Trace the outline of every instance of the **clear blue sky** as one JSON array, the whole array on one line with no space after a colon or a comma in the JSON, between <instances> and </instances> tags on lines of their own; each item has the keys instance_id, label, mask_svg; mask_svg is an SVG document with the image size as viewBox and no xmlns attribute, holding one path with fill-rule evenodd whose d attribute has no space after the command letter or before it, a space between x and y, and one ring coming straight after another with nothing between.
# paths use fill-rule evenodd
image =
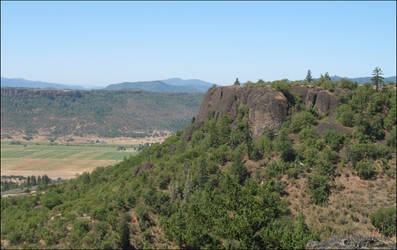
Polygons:
<instances>
[{"instance_id":1,"label":"clear blue sky","mask_svg":"<svg viewBox=\"0 0 397 250\"><path fill-rule=\"evenodd\" d=\"M20 77L28 79L80 85L103 85L125 81L154 80L175 77L200 79L216 83L232 83L237 76L242 81L250 80L301 79L305 77L307 69L311 69L315 78L326 71L333 75L354 77L369 76L375 66L380 66L386 76L396 75L396 2L58 2L7 2L1 1L1 72L3 77Z\"/></svg>"}]
</instances>

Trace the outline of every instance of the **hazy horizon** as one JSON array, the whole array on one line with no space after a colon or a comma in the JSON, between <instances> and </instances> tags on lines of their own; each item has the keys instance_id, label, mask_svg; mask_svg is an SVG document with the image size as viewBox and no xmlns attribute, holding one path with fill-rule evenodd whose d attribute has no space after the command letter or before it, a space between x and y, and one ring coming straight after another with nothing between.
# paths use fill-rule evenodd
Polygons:
<instances>
[{"instance_id":1,"label":"hazy horizon","mask_svg":"<svg viewBox=\"0 0 397 250\"><path fill-rule=\"evenodd\" d=\"M30 80L82 86L103 86L114 83L157 80L173 78L196 79L223 85L232 83L237 76L242 82L262 79L266 81L288 78L292 80L303 79L310 68L315 78L324 73L352 78L370 76L374 67L379 66L387 77L396 75L396 2L181 2L1 2L1 76L9 78L22 78Z\"/></svg>"}]
</instances>

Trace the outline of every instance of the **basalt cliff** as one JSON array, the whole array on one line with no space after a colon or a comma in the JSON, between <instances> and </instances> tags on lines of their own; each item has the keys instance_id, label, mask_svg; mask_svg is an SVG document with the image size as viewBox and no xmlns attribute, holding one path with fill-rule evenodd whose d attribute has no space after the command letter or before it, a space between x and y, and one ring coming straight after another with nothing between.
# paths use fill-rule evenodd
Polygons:
<instances>
[{"instance_id":1,"label":"basalt cliff","mask_svg":"<svg viewBox=\"0 0 397 250\"><path fill-rule=\"evenodd\" d=\"M276 89L269 86L228 86L226 87L219 87L210 89L206 94L202 103L198 114L195 119L196 123L195 128L201 126L208 118L211 112L215 112L213 117L217 120L223 115L231 115L234 121L237 115L238 107L242 105L248 106L250 127L253 138L256 138L263 134L265 128L271 128L277 132L287 117L289 109L298 101L302 101L306 107L311 107L320 114L333 114L340 101L339 94L345 92L339 88L333 92L317 87L311 86L295 86L288 90L282 91Z\"/></svg>"}]
</instances>

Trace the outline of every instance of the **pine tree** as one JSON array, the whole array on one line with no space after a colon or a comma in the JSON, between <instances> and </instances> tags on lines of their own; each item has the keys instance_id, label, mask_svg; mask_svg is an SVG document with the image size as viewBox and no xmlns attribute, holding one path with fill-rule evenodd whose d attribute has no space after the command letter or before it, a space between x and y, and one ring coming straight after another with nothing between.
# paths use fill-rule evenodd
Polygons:
<instances>
[{"instance_id":1,"label":"pine tree","mask_svg":"<svg viewBox=\"0 0 397 250\"><path fill-rule=\"evenodd\" d=\"M383 73L381 69L379 67L375 67L374 71L373 69L373 75L372 73L373 77L371 79L373 83L376 87L376 91L378 91L379 85L383 85L384 83L384 78L382 77Z\"/></svg>"},{"instance_id":2,"label":"pine tree","mask_svg":"<svg viewBox=\"0 0 397 250\"><path fill-rule=\"evenodd\" d=\"M230 168L229 169L230 174L237 179L237 180L241 185L249 175L249 173L247 169L244 165L244 164L243 160L241 156L241 152L237 151L233 153L232 160L232 164Z\"/></svg>"},{"instance_id":3,"label":"pine tree","mask_svg":"<svg viewBox=\"0 0 397 250\"><path fill-rule=\"evenodd\" d=\"M31 177L29 176L28 175L27 180L26 182L28 187L32 186L31 185Z\"/></svg>"},{"instance_id":4,"label":"pine tree","mask_svg":"<svg viewBox=\"0 0 397 250\"><path fill-rule=\"evenodd\" d=\"M31 182L32 186L36 186L37 185L36 178L37 177L33 176L31 178Z\"/></svg>"},{"instance_id":5,"label":"pine tree","mask_svg":"<svg viewBox=\"0 0 397 250\"><path fill-rule=\"evenodd\" d=\"M234 85L240 86L240 83L237 77L234 83Z\"/></svg>"},{"instance_id":6,"label":"pine tree","mask_svg":"<svg viewBox=\"0 0 397 250\"><path fill-rule=\"evenodd\" d=\"M305 81L310 82L314 81L313 80L311 73L311 70L309 69L306 76Z\"/></svg>"},{"instance_id":7,"label":"pine tree","mask_svg":"<svg viewBox=\"0 0 397 250\"><path fill-rule=\"evenodd\" d=\"M128 223L130 219L128 215L124 215L122 219L121 229L120 236L120 245L121 249L133 249L133 248L130 242L130 232L129 228Z\"/></svg>"},{"instance_id":8,"label":"pine tree","mask_svg":"<svg viewBox=\"0 0 397 250\"><path fill-rule=\"evenodd\" d=\"M327 71L324 75L325 80L331 81L331 79Z\"/></svg>"},{"instance_id":9,"label":"pine tree","mask_svg":"<svg viewBox=\"0 0 397 250\"><path fill-rule=\"evenodd\" d=\"M45 174L42 178L42 182L46 185L50 183L50 180L48 176L46 175Z\"/></svg>"}]
</instances>

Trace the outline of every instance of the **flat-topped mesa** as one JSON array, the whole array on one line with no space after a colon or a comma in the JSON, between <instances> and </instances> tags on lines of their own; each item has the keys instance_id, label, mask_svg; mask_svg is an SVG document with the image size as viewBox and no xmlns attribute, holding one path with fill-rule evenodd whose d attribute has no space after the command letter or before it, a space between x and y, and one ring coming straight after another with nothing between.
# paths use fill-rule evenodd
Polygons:
<instances>
[{"instance_id":1,"label":"flat-topped mesa","mask_svg":"<svg viewBox=\"0 0 397 250\"><path fill-rule=\"evenodd\" d=\"M287 97L289 94L299 98L305 103L307 107L313 106L315 110L321 114L329 113L333 112L339 103L339 98L334 94L326 90L317 87L303 86L294 86L284 94L284 93L275 89L270 86L226 86L222 87L211 88L206 94L202 103L198 114L195 120L195 124L193 130L203 124L208 118L211 112L215 110L214 119L217 120L224 115L231 115L234 120L236 120L239 105L246 105L249 109L249 113L248 117L250 124L251 133L253 138L257 138L262 135L266 128L271 128L278 132L283 122L287 119L288 110L292 105L291 101Z\"/></svg>"}]
</instances>

